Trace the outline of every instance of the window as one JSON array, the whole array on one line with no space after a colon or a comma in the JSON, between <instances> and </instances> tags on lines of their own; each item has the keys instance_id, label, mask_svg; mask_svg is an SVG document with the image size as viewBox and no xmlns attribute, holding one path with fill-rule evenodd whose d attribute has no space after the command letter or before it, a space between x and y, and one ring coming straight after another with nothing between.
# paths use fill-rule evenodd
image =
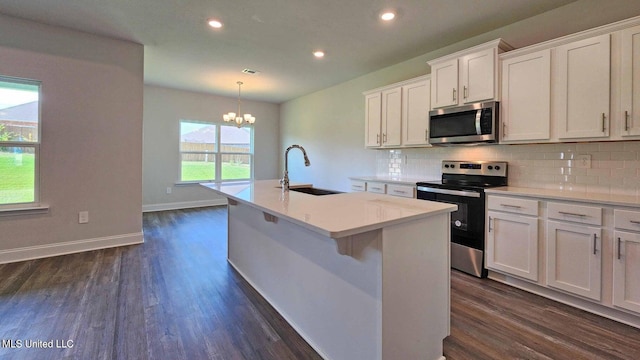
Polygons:
<instances>
[{"instance_id":1,"label":"window","mask_svg":"<svg viewBox=\"0 0 640 360\"><path fill-rule=\"evenodd\" d=\"M40 82L0 76L0 208L9 208L38 202L38 160L40 140Z\"/></svg>"},{"instance_id":2,"label":"window","mask_svg":"<svg viewBox=\"0 0 640 360\"><path fill-rule=\"evenodd\" d=\"M240 127L187 120L180 120L180 129L181 182L218 181L246 180L253 178L253 127Z\"/></svg>"}]
</instances>

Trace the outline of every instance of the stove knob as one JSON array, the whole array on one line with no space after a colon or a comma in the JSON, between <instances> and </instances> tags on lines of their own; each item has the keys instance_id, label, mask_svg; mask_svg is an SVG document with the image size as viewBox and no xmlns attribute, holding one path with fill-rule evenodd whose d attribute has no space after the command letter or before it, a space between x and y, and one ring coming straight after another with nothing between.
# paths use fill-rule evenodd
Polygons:
<instances>
[{"instance_id":1,"label":"stove knob","mask_svg":"<svg viewBox=\"0 0 640 360\"><path fill-rule=\"evenodd\" d=\"M493 166L489 165L488 168L488 170L492 170L493 168Z\"/></svg>"},{"instance_id":2,"label":"stove knob","mask_svg":"<svg viewBox=\"0 0 640 360\"><path fill-rule=\"evenodd\" d=\"M455 164L451 164L450 166L451 168L455 168Z\"/></svg>"},{"instance_id":3,"label":"stove knob","mask_svg":"<svg viewBox=\"0 0 640 360\"><path fill-rule=\"evenodd\" d=\"M500 170L500 166L496 165L495 168L495 170Z\"/></svg>"},{"instance_id":4,"label":"stove knob","mask_svg":"<svg viewBox=\"0 0 640 360\"><path fill-rule=\"evenodd\" d=\"M449 168L449 165L447 164L444 165L445 168Z\"/></svg>"}]
</instances>

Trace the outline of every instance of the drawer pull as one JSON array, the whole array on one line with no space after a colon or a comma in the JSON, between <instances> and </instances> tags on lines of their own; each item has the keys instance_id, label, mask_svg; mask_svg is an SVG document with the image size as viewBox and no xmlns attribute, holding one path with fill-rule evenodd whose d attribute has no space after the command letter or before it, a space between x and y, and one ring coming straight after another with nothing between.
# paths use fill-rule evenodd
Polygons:
<instances>
[{"instance_id":1,"label":"drawer pull","mask_svg":"<svg viewBox=\"0 0 640 360\"><path fill-rule=\"evenodd\" d=\"M517 205L504 204L500 204L500 206L512 208L519 209L523 208L522 207Z\"/></svg>"},{"instance_id":2,"label":"drawer pull","mask_svg":"<svg viewBox=\"0 0 640 360\"><path fill-rule=\"evenodd\" d=\"M393 190L394 193L403 194L407 194L407 192L402 190Z\"/></svg>"},{"instance_id":3,"label":"drawer pull","mask_svg":"<svg viewBox=\"0 0 640 360\"><path fill-rule=\"evenodd\" d=\"M620 260L621 258L621 239L619 236L617 239L617 259Z\"/></svg>"},{"instance_id":4,"label":"drawer pull","mask_svg":"<svg viewBox=\"0 0 640 360\"><path fill-rule=\"evenodd\" d=\"M636 225L640 225L640 221L638 221L630 220L629 222Z\"/></svg>"},{"instance_id":5,"label":"drawer pull","mask_svg":"<svg viewBox=\"0 0 640 360\"><path fill-rule=\"evenodd\" d=\"M585 217L588 215L584 214L581 214L577 213L567 212L559 211L560 214L565 215L581 217Z\"/></svg>"},{"instance_id":6,"label":"drawer pull","mask_svg":"<svg viewBox=\"0 0 640 360\"><path fill-rule=\"evenodd\" d=\"M594 234L593 239L593 254L596 255L597 247L596 249L597 239L597 234Z\"/></svg>"}]
</instances>

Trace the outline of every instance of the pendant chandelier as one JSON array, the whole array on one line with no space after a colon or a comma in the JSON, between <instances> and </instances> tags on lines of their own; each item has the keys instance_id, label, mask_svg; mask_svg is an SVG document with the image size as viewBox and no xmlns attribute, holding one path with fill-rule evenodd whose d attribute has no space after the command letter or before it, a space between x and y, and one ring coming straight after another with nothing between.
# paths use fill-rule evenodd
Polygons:
<instances>
[{"instance_id":1,"label":"pendant chandelier","mask_svg":"<svg viewBox=\"0 0 640 360\"><path fill-rule=\"evenodd\" d=\"M238 128L242 127L243 123L253 124L255 121L257 119L250 114L245 114L241 116L240 108L241 102L241 86L244 82L238 81L238 107L237 112L230 112L223 115L223 120L226 122L234 122Z\"/></svg>"}]
</instances>

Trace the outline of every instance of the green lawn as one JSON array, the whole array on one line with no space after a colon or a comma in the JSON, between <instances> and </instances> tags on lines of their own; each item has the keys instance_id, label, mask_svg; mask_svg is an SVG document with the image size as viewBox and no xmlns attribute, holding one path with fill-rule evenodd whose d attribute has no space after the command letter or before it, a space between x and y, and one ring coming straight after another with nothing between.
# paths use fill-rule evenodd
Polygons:
<instances>
[{"instance_id":1,"label":"green lawn","mask_svg":"<svg viewBox=\"0 0 640 360\"><path fill-rule=\"evenodd\" d=\"M0 204L5 204L29 202L34 202L34 183L35 163L33 154L15 154L12 152L0 151Z\"/></svg>"},{"instance_id":2,"label":"green lawn","mask_svg":"<svg viewBox=\"0 0 640 360\"><path fill-rule=\"evenodd\" d=\"M182 161L182 181L213 180L215 176L215 168L214 163L210 162L196 161ZM249 164L244 164L222 163L222 180L241 179L248 179L250 176L250 168Z\"/></svg>"}]
</instances>

